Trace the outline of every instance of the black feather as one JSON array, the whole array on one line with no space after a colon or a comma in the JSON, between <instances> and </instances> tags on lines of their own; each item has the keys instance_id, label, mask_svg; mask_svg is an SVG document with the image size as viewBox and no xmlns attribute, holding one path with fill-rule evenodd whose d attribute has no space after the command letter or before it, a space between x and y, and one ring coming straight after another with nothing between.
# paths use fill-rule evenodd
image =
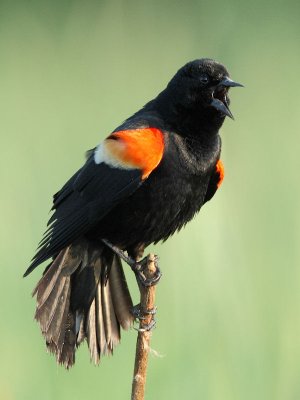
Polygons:
<instances>
[{"instance_id":1,"label":"black feather","mask_svg":"<svg viewBox=\"0 0 300 400\"><path fill-rule=\"evenodd\" d=\"M80 169L54 197L54 206L55 210L48 223L49 226L42 241L40 242L38 250L31 264L23 276L28 275L34 268L44 261L53 256L90 230L113 208L125 198L129 196L142 184L141 171L137 169L131 169L127 170L119 168L115 168L103 163L97 164L94 162L93 157L90 157L83 168Z\"/></svg>"}]
</instances>

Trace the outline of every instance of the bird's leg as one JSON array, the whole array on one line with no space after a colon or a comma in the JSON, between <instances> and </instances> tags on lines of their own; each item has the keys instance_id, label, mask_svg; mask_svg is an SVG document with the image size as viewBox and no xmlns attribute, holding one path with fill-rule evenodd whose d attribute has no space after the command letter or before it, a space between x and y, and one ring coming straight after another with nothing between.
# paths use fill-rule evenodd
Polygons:
<instances>
[{"instance_id":1,"label":"bird's leg","mask_svg":"<svg viewBox=\"0 0 300 400\"><path fill-rule=\"evenodd\" d=\"M102 242L107 246L124 261L132 268L136 261L131 257L126 254L125 251L122 250L118 247L112 244L112 243L105 239L102 239Z\"/></svg>"},{"instance_id":2,"label":"bird's leg","mask_svg":"<svg viewBox=\"0 0 300 400\"><path fill-rule=\"evenodd\" d=\"M106 245L116 254L131 267L132 271L134 272L138 280L143 286L147 287L155 285L159 282L162 274L158 266L158 258L156 255L154 260L156 271L154 277L150 279L147 279L144 273L144 271L147 266L148 260L148 256L144 257L141 261L137 261L133 258L129 256L122 250L105 239L102 239L102 242Z\"/></svg>"}]
</instances>

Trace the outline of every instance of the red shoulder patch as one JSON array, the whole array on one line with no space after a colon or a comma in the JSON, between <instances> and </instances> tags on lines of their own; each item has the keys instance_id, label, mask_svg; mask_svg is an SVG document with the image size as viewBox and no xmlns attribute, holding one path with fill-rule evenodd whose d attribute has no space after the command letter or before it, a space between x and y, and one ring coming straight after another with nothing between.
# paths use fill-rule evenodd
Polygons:
<instances>
[{"instance_id":1,"label":"red shoulder patch","mask_svg":"<svg viewBox=\"0 0 300 400\"><path fill-rule=\"evenodd\" d=\"M216 165L216 173L218 174L219 178L217 184L218 189L221 185L223 181L225 174L224 166L221 160L219 159Z\"/></svg>"},{"instance_id":2,"label":"red shoulder patch","mask_svg":"<svg viewBox=\"0 0 300 400\"><path fill-rule=\"evenodd\" d=\"M136 129L120 131L112 133L106 140L106 144L105 145L111 156L118 160L118 163L125 168L137 168L141 169L143 173L142 176L143 179L147 178L152 171L157 167L162 158L164 149L164 143L163 134L158 128L143 128L139 129Z\"/></svg>"}]
</instances>

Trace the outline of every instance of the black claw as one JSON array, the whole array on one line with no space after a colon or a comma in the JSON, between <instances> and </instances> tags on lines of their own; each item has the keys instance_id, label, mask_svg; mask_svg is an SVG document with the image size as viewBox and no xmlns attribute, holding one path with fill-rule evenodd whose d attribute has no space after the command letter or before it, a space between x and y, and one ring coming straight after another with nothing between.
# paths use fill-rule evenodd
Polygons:
<instances>
[{"instance_id":1,"label":"black claw","mask_svg":"<svg viewBox=\"0 0 300 400\"><path fill-rule=\"evenodd\" d=\"M140 321L140 327L138 328L133 328L136 330L140 332L146 332L150 331L155 327L156 323L156 322L153 316L155 315L157 311L157 306L152 309L144 311L141 310L140 304L138 304L133 307L131 311L134 317ZM147 324L142 323L150 314L152 317L151 321Z\"/></svg>"},{"instance_id":2,"label":"black claw","mask_svg":"<svg viewBox=\"0 0 300 400\"><path fill-rule=\"evenodd\" d=\"M145 314L148 315L155 315L157 312L157 308L155 305L155 307L149 310L147 310L143 313Z\"/></svg>"},{"instance_id":3,"label":"black claw","mask_svg":"<svg viewBox=\"0 0 300 400\"><path fill-rule=\"evenodd\" d=\"M149 324L142 325L140 328L133 328L139 332L148 332L153 330L156 325L156 322L154 318L153 318Z\"/></svg>"},{"instance_id":4,"label":"black claw","mask_svg":"<svg viewBox=\"0 0 300 400\"><path fill-rule=\"evenodd\" d=\"M159 281L162 275L162 274L159 267L158 266L158 258L156 255L154 261L156 269L155 275L151 278L150 279L145 277L144 273L144 269L146 268L148 261L148 257L146 257L142 260L138 262L137 262L132 266L131 267L134 272L136 275L139 281L143 286L148 287L156 285Z\"/></svg>"},{"instance_id":5,"label":"black claw","mask_svg":"<svg viewBox=\"0 0 300 400\"><path fill-rule=\"evenodd\" d=\"M134 319L144 320L150 315L155 315L157 311L157 307L155 307L152 309L144 311L141 310L140 304L136 304L131 310L132 315L136 318Z\"/></svg>"}]
</instances>

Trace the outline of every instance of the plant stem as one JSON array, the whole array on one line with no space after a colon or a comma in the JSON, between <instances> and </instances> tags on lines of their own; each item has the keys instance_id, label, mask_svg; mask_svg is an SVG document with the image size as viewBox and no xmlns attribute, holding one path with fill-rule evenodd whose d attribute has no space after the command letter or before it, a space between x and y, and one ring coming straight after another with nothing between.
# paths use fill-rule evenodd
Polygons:
<instances>
[{"instance_id":1,"label":"plant stem","mask_svg":"<svg viewBox=\"0 0 300 400\"><path fill-rule=\"evenodd\" d=\"M153 321L153 314L149 314L149 311L154 310L155 295L156 285L146 287L139 284L140 296L140 307L141 315L145 315L146 318L140 319L139 330L137 339L134 372L132 388L131 400L144 400L146 379L148 360L148 356L150 348L150 339L152 334L151 330L143 330L145 326L149 326ZM146 278L150 279L154 277L156 273L155 256L150 254L147 261L147 266L144 271Z\"/></svg>"}]
</instances>

